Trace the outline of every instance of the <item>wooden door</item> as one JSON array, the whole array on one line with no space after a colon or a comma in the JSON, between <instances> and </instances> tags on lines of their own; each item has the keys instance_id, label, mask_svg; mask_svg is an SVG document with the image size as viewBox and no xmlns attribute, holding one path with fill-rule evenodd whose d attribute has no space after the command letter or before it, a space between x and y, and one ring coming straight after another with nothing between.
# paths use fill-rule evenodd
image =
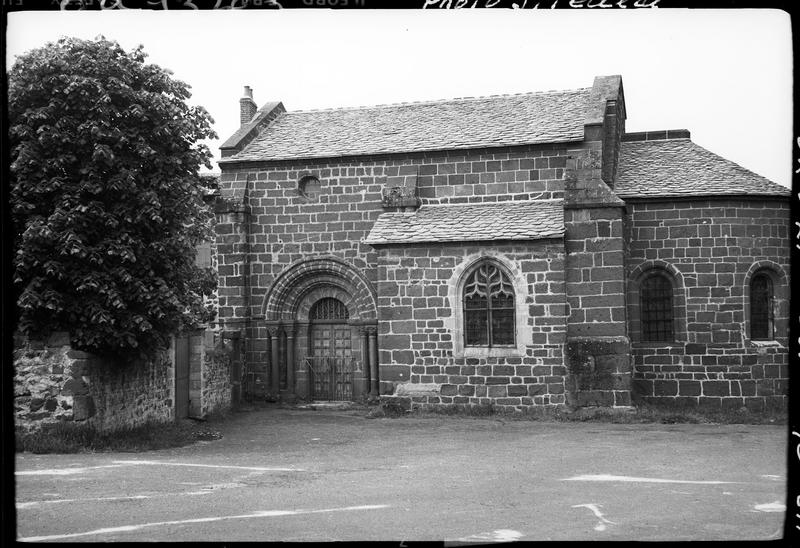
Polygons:
<instances>
[{"instance_id":1,"label":"wooden door","mask_svg":"<svg viewBox=\"0 0 800 548\"><path fill-rule=\"evenodd\" d=\"M346 322L347 310L341 302L335 299L327 298L316 303L311 312L310 343L311 356L310 360L312 397L316 399L348 401L353 399L353 362L351 352L352 339L351 328Z\"/></svg>"},{"instance_id":2,"label":"wooden door","mask_svg":"<svg viewBox=\"0 0 800 548\"><path fill-rule=\"evenodd\" d=\"M325 323L311 325L311 337L312 355L311 359L312 389L312 398L320 400L350 401L353 397L353 362L351 352L351 327L346 324L337 324Z\"/></svg>"}]
</instances>

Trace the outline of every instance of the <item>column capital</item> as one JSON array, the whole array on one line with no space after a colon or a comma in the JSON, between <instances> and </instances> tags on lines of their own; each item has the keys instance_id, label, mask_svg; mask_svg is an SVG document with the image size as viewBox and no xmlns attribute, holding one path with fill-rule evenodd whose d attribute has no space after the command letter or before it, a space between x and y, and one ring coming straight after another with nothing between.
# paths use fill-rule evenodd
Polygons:
<instances>
[{"instance_id":1,"label":"column capital","mask_svg":"<svg viewBox=\"0 0 800 548\"><path fill-rule=\"evenodd\" d=\"M277 338L281 325L280 321L271 320L265 322L267 330L271 338Z\"/></svg>"},{"instance_id":2,"label":"column capital","mask_svg":"<svg viewBox=\"0 0 800 548\"><path fill-rule=\"evenodd\" d=\"M292 323L287 323L283 325L284 330L288 338L293 338L296 330L296 326L294 322L290 322Z\"/></svg>"},{"instance_id":3,"label":"column capital","mask_svg":"<svg viewBox=\"0 0 800 548\"><path fill-rule=\"evenodd\" d=\"M369 334L377 331L377 321L373 319L369 319L367 320L361 320L357 322L352 323L353 327L356 327L361 334Z\"/></svg>"}]
</instances>

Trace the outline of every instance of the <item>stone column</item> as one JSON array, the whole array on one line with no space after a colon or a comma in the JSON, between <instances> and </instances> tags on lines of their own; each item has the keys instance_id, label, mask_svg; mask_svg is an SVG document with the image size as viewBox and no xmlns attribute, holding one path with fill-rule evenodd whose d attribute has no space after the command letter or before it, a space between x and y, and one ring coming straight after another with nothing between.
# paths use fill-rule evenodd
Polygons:
<instances>
[{"instance_id":1,"label":"stone column","mask_svg":"<svg viewBox=\"0 0 800 548\"><path fill-rule=\"evenodd\" d=\"M364 373L364 385L363 394L369 394L371 385L370 386L371 373L369 347L368 329L362 326L358 329L361 337L362 361Z\"/></svg>"},{"instance_id":2,"label":"stone column","mask_svg":"<svg viewBox=\"0 0 800 548\"><path fill-rule=\"evenodd\" d=\"M294 342L294 358L297 362L298 358L306 358L310 355L309 342L309 322L297 322L293 324L295 337ZM306 364L303 361L303 366L299 368L296 367L293 373L294 381L294 395L309 399L311 395L310 384L310 375ZM296 362L295 366L299 365Z\"/></svg>"},{"instance_id":3,"label":"stone column","mask_svg":"<svg viewBox=\"0 0 800 548\"><path fill-rule=\"evenodd\" d=\"M269 393L276 397L280 390L279 383L279 341L280 327L277 323L268 326L268 330L270 337L270 348L271 352L269 380L270 385L269 389Z\"/></svg>"},{"instance_id":4,"label":"stone column","mask_svg":"<svg viewBox=\"0 0 800 548\"><path fill-rule=\"evenodd\" d=\"M379 394L378 365L377 329L376 327L367 328L369 341L369 357L370 379L370 398L378 398Z\"/></svg>"},{"instance_id":5,"label":"stone column","mask_svg":"<svg viewBox=\"0 0 800 548\"><path fill-rule=\"evenodd\" d=\"M286 333L287 341L286 353L287 371L286 377L287 381L287 391L290 395L295 393L295 388L295 324L290 324L283 327Z\"/></svg>"}]
</instances>

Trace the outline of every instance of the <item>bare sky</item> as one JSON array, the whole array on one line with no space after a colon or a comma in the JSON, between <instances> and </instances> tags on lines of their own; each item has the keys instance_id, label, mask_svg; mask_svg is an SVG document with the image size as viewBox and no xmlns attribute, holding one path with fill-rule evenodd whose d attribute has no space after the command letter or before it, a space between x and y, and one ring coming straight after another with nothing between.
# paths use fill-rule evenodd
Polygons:
<instances>
[{"instance_id":1,"label":"bare sky","mask_svg":"<svg viewBox=\"0 0 800 548\"><path fill-rule=\"evenodd\" d=\"M622 74L630 131L689 128L696 143L784 186L792 185L792 47L789 15L774 10L656 10L479 10L438 11L396 10L331 11L325 10L167 12L128 10L96 12L21 12L8 14L7 63L12 64L15 56L64 35L92 38L100 33L129 49L143 43L151 61L174 71L176 77L192 85L193 102L209 109L221 140L208 143L218 159L218 145L238 128L239 99L244 85L252 86L257 104L280 99L288 110L323 108L588 87L596 75Z\"/></svg>"}]
</instances>

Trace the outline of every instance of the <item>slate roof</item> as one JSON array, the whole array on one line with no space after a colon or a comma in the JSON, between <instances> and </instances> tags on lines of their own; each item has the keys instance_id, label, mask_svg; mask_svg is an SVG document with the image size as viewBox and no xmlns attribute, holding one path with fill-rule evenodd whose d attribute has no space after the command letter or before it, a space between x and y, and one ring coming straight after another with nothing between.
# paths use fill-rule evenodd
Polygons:
<instances>
[{"instance_id":1,"label":"slate roof","mask_svg":"<svg viewBox=\"0 0 800 548\"><path fill-rule=\"evenodd\" d=\"M241 151L220 161L227 162L247 160L277 160L475 148L582 140L591 87L573 90L530 93L337 109L283 112Z\"/></svg>"},{"instance_id":2,"label":"slate roof","mask_svg":"<svg viewBox=\"0 0 800 548\"><path fill-rule=\"evenodd\" d=\"M508 201L493 203L454 205L424 205L414 212L388 212L379 216L365 242L369 244L405 244L416 243L509 240L529 240L559 237L564 234L563 213L563 200L540 200L536 201Z\"/></svg>"},{"instance_id":3,"label":"slate roof","mask_svg":"<svg viewBox=\"0 0 800 548\"><path fill-rule=\"evenodd\" d=\"M686 138L674 139L622 141L614 190L621 198L673 197L708 195L721 195L790 196L790 190L713 153Z\"/></svg>"}]
</instances>

